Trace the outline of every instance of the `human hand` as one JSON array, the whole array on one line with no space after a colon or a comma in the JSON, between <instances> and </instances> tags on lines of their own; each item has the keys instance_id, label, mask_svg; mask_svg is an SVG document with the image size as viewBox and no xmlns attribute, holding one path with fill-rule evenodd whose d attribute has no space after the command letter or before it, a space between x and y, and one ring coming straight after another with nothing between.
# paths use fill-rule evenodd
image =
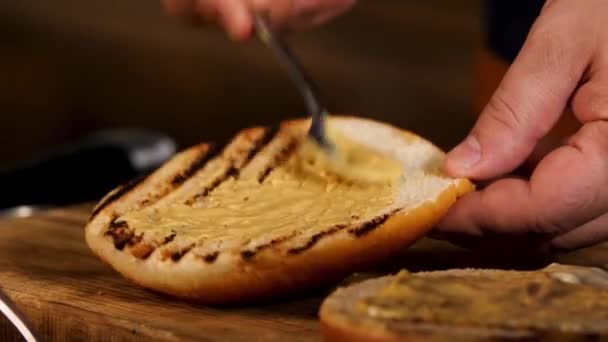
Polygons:
<instances>
[{"instance_id":1,"label":"human hand","mask_svg":"<svg viewBox=\"0 0 608 342\"><path fill-rule=\"evenodd\" d=\"M206 24L216 25L224 29L233 40L241 41L249 38L253 30L253 21L251 11L262 11L267 12L273 24L277 27L298 28L309 27L321 24L345 12L354 5L355 0L161 0L169 14L188 20L201 21Z\"/></svg>"},{"instance_id":2,"label":"human hand","mask_svg":"<svg viewBox=\"0 0 608 342\"><path fill-rule=\"evenodd\" d=\"M448 174L484 181L493 180L490 185L459 200L440 223L432 236L451 240L470 247L504 248L514 251L527 247L553 251L574 249L589 246L608 238L608 2L601 0L574 1L564 0L548 0L531 30L521 51L477 121L468 138L448 154L443 168ZM571 110L581 125L579 130L541 158L529 178L523 179L505 175L513 171L526 160L567 109Z\"/></svg>"}]
</instances>

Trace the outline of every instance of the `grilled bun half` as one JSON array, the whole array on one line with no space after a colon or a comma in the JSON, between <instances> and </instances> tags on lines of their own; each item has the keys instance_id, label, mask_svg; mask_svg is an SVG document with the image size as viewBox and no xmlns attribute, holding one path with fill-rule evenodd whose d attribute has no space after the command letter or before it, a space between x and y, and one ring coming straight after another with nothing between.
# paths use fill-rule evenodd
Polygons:
<instances>
[{"instance_id":1,"label":"grilled bun half","mask_svg":"<svg viewBox=\"0 0 608 342\"><path fill-rule=\"evenodd\" d=\"M524 271L481 269L455 269L440 271L411 273L404 271L397 274L365 280L339 288L325 299L321 306L320 317L324 341L544 341L596 341L608 339L608 273L600 269L556 264L551 264L543 269L535 271Z\"/></svg>"},{"instance_id":2,"label":"grilled bun half","mask_svg":"<svg viewBox=\"0 0 608 342\"><path fill-rule=\"evenodd\" d=\"M125 277L146 288L190 301L211 304L227 304L268 300L335 283L362 267L369 267L419 239L442 217L459 196L473 190L473 184L465 179L452 179L439 171L445 153L422 137L382 122L346 116L328 116L329 130L343 159L340 168L332 168L332 162L310 148L306 135L310 122L305 119L285 121L275 128L253 127L241 131L225 144L202 143L182 151L146 177L121 186L110 192L96 206L86 227L86 241L93 253Z\"/></svg>"}]
</instances>

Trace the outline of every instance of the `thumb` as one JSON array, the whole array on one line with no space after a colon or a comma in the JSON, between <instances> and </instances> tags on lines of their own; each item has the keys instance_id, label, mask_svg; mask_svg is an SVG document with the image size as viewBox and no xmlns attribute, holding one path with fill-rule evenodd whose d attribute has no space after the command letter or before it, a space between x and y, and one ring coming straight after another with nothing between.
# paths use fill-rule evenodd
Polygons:
<instances>
[{"instance_id":1,"label":"thumb","mask_svg":"<svg viewBox=\"0 0 608 342\"><path fill-rule=\"evenodd\" d=\"M558 26L559 20L550 20L545 24L541 15L529 35L523 47L483 111L468 137L448 154L443 169L449 174L456 177L468 177L474 179L484 179L496 177L511 171L521 164L532 152L539 140L548 133L558 120L585 69L591 53L582 48L573 40L564 39L568 34L560 33L568 29L568 25Z\"/></svg>"}]
</instances>

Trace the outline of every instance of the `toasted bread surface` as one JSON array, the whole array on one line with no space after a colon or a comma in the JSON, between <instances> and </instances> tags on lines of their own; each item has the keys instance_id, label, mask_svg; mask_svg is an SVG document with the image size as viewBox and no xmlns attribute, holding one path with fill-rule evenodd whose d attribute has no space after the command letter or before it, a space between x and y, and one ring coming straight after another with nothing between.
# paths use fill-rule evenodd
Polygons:
<instances>
[{"instance_id":1,"label":"toasted bread surface","mask_svg":"<svg viewBox=\"0 0 608 342\"><path fill-rule=\"evenodd\" d=\"M458 269L443 271L411 273L406 272L367 280L338 289L324 300L320 310L322 330L325 341L443 341L544 340L548 341L593 340L605 340L608 336L608 274L600 269L553 264L543 269L534 271Z\"/></svg>"},{"instance_id":2,"label":"toasted bread surface","mask_svg":"<svg viewBox=\"0 0 608 342\"><path fill-rule=\"evenodd\" d=\"M299 181L290 168L309 125L308 119L286 121L276 128L254 127L242 131L224 146L203 143L184 150L147 177L118 188L107 195L96 207L86 228L86 240L93 252L125 277L147 288L185 299L211 304L222 304L270 299L336 282L358 268L368 266L413 243L430 229L459 197L474 189L467 179L452 179L439 172L444 153L431 143L414 134L377 121L344 116L329 116L330 127L355 142L396 160L402 168L402 176L395 183L362 189L334 180L322 179Z\"/></svg>"}]
</instances>

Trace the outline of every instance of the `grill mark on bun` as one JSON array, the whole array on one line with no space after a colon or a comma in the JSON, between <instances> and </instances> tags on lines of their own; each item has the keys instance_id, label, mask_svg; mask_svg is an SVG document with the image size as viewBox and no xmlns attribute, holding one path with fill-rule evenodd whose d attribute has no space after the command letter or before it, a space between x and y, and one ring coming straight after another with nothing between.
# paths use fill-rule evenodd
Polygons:
<instances>
[{"instance_id":1,"label":"grill mark on bun","mask_svg":"<svg viewBox=\"0 0 608 342\"><path fill-rule=\"evenodd\" d=\"M319 232L311 236L307 242L300 246L292 248L288 250L288 254L299 254L313 247L322 239L350 226L346 224L338 224L327 230ZM358 237L360 237L370 232L387 221L389 217L393 215L396 211L395 211L376 217L368 221L348 229L349 233Z\"/></svg>"},{"instance_id":2,"label":"grill mark on bun","mask_svg":"<svg viewBox=\"0 0 608 342\"><path fill-rule=\"evenodd\" d=\"M254 145L245 151L239 151L246 155L241 161L231 160L228 161L228 166L223 174L217 178L210 184L205 187L202 191L185 201L186 205L191 205L195 202L207 196L215 189L230 178L238 178L241 170L249 164L258 154L262 150L279 134L279 129L277 125L270 128L264 128L264 132L262 136L255 141Z\"/></svg>"},{"instance_id":3,"label":"grill mark on bun","mask_svg":"<svg viewBox=\"0 0 608 342\"><path fill-rule=\"evenodd\" d=\"M256 255L257 251L255 250L243 250L245 251L241 251L241 258L244 260L249 260L253 258Z\"/></svg>"},{"instance_id":4,"label":"grill mark on bun","mask_svg":"<svg viewBox=\"0 0 608 342\"><path fill-rule=\"evenodd\" d=\"M212 183L204 187L203 190L186 201L185 204L190 205L199 200L203 198L208 196L212 191L218 187L229 178L238 178L239 171L234 165L230 165L222 175L214 180Z\"/></svg>"},{"instance_id":5,"label":"grill mark on bun","mask_svg":"<svg viewBox=\"0 0 608 342\"><path fill-rule=\"evenodd\" d=\"M115 248L119 250L123 250L127 243L135 236L132 230L128 226L127 222L119 222L113 221L111 222L109 229L103 234L112 238Z\"/></svg>"},{"instance_id":6,"label":"grill mark on bun","mask_svg":"<svg viewBox=\"0 0 608 342\"><path fill-rule=\"evenodd\" d=\"M227 179L229 178L231 174L234 174L234 166L230 166L225 172L224 174L217 178L210 184L204 187L202 191L198 193L191 198L186 200L185 204L190 205L199 200L209 195L209 193L219 186Z\"/></svg>"},{"instance_id":7,"label":"grill mark on bun","mask_svg":"<svg viewBox=\"0 0 608 342\"><path fill-rule=\"evenodd\" d=\"M241 170L249 164L255 157L260 152L267 146L276 138L280 131L278 126L272 126L269 128L264 128L264 132L261 138L260 138L255 142L253 147L248 150L245 158L240 166L234 167L236 163L232 162L233 166L229 171L228 175L229 177L238 178ZM230 170L232 172L230 175Z\"/></svg>"},{"instance_id":8,"label":"grill mark on bun","mask_svg":"<svg viewBox=\"0 0 608 342\"><path fill-rule=\"evenodd\" d=\"M228 178L238 178L240 172L241 171L234 166L231 166L227 171L225 175L224 180ZM221 185L221 182L220 183Z\"/></svg>"},{"instance_id":9,"label":"grill mark on bun","mask_svg":"<svg viewBox=\"0 0 608 342\"><path fill-rule=\"evenodd\" d=\"M266 178L271 174L273 170L288 160L289 158L295 151L300 144L301 141L297 139L292 137L288 143L277 153L275 155L271 162L267 166L258 178L258 183L263 183Z\"/></svg>"},{"instance_id":10,"label":"grill mark on bun","mask_svg":"<svg viewBox=\"0 0 608 342\"><path fill-rule=\"evenodd\" d=\"M175 176L172 181L172 185L176 188L185 182L190 178L194 176L197 172L203 168L212 160L216 158L222 154L230 143L228 139L219 144L212 144L206 153L196 160L183 172ZM199 197L199 193L191 199L186 201L187 204L191 204Z\"/></svg>"},{"instance_id":11,"label":"grill mark on bun","mask_svg":"<svg viewBox=\"0 0 608 342\"><path fill-rule=\"evenodd\" d=\"M161 245L167 244L168 243L172 241L174 241L173 240L177 234L178 233L174 230L171 230L171 234L165 238Z\"/></svg>"},{"instance_id":12,"label":"grill mark on bun","mask_svg":"<svg viewBox=\"0 0 608 342\"><path fill-rule=\"evenodd\" d=\"M273 141L278 134L280 130L278 125L274 125L269 128L266 128L264 133L262 137L249 152L247 155L245 165L244 163L243 167L247 165L250 161L254 159L254 157L272 141Z\"/></svg>"},{"instance_id":13,"label":"grill mark on bun","mask_svg":"<svg viewBox=\"0 0 608 342\"><path fill-rule=\"evenodd\" d=\"M136 187L147 178L147 174L143 174L127 182L112 194L109 196L94 209L89 219L89 221L93 220L102 210L112 203L118 200L123 196L132 190Z\"/></svg>"},{"instance_id":14,"label":"grill mark on bun","mask_svg":"<svg viewBox=\"0 0 608 342\"><path fill-rule=\"evenodd\" d=\"M378 216L371 220L363 223L359 225L348 230L351 234L357 237L361 237L369 233L378 227L386 222L396 211L392 211L383 215Z\"/></svg>"},{"instance_id":15,"label":"grill mark on bun","mask_svg":"<svg viewBox=\"0 0 608 342\"><path fill-rule=\"evenodd\" d=\"M206 148L199 151L198 155L190 165L183 171L175 175L171 181L171 185L175 188L179 187L182 184L194 175L198 171L204 167L209 161L217 156L222 149L221 145L212 144Z\"/></svg>"},{"instance_id":16,"label":"grill mark on bun","mask_svg":"<svg viewBox=\"0 0 608 342\"><path fill-rule=\"evenodd\" d=\"M142 233L138 235L134 235L127 243L128 246L131 247L135 246L136 245L140 242L142 241L143 237L143 233Z\"/></svg>"},{"instance_id":17,"label":"grill mark on bun","mask_svg":"<svg viewBox=\"0 0 608 342\"><path fill-rule=\"evenodd\" d=\"M216 251L205 255L203 258L203 260L207 263L213 263L218 257L220 253L218 252L220 251Z\"/></svg>"},{"instance_id":18,"label":"grill mark on bun","mask_svg":"<svg viewBox=\"0 0 608 342\"><path fill-rule=\"evenodd\" d=\"M299 254L311 248L319 242L322 238L326 237L346 228L348 226L345 224L340 224L333 226L329 229L324 231L319 232L311 236L308 241L304 244L300 246L289 249L288 252L290 254L295 254L293 255Z\"/></svg>"},{"instance_id":19,"label":"grill mark on bun","mask_svg":"<svg viewBox=\"0 0 608 342\"><path fill-rule=\"evenodd\" d=\"M282 243L296 236L297 232L292 233L292 234L272 239L270 242L257 246L253 248L241 251L241 256L243 260L249 260L253 258L257 254L263 250L270 248L280 243Z\"/></svg>"},{"instance_id":20,"label":"grill mark on bun","mask_svg":"<svg viewBox=\"0 0 608 342\"><path fill-rule=\"evenodd\" d=\"M223 148L223 145L211 144L207 144L199 147L197 151L198 155L190 165L185 170L174 175L166 189L157 194L148 194L146 198L142 198L139 202L140 207L145 207L157 201L167 195L180 186L208 163L212 159L216 157ZM111 195L103 202L95 208L89 220L94 218L105 208L110 204L118 200L128 193L133 190L147 178L149 174L144 174L128 182Z\"/></svg>"},{"instance_id":21,"label":"grill mark on bun","mask_svg":"<svg viewBox=\"0 0 608 342\"><path fill-rule=\"evenodd\" d=\"M186 247L179 250L171 253L170 258L173 260L171 261L177 262L184 256L193 248L195 244L193 243Z\"/></svg>"},{"instance_id":22,"label":"grill mark on bun","mask_svg":"<svg viewBox=\"0 0 608 342\"><path fill-rule=\"evenodd\" d=\"M164 240L160 243L147 241L143 241L143 235L139 236L137 241L134 245L129 251L132 255L140 259L146 259L158 248L170 242L174 239L177 234L173 229L170 235L164 238Z\"/></svg>"}]
</instances>

